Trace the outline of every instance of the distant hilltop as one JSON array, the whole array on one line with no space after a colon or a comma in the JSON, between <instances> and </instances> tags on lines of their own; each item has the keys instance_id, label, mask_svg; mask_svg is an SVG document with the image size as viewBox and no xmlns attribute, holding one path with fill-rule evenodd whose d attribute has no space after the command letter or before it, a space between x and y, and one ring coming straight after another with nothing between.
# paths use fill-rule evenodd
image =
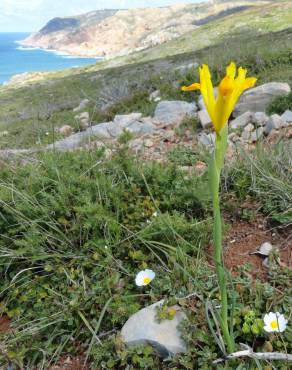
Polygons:
<instances>
[{"instance_id":1,"label":"distant hilltop","mask_svg":"<svg viewBox=\"0 0 292 370\"><path fill-rule=\"evenodd\" d=\"M31 35L21 43L25 46L57 50L73 55L92 57L112 57L125 55L157 45L178 37L201 26L215 19L225 17L259 3L268 3L272 1L232 1L218 0L192 4L183 4L166 7L156 8L99 10L76 16L62 18L58 17L51 20L38 32Z\"/></svg>"}]
</instances>

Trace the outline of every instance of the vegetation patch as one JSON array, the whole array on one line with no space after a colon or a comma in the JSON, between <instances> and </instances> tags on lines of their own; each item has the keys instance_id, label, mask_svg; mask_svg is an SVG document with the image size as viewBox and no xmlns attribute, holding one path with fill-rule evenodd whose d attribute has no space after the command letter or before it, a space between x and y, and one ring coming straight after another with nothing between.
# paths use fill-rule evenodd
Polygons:
<instances>
[{"instance_id":1,"label":"vegetation patch","mask_svg":"<svg viewBox=\"0 0 292 370\"><path fill-rule=\"evenodd\" d=\"M0 190L1 208L1 317L6 315L11 319L10 330L1 334L1 367L11 363L20 368L35 368L44 363L46 368L53 364L62 362L64 357L80 355L90 368L210 369L213 361L221 356L216 340L208 328L206 309L210 313L209 299L217 297L217 283L209 260L207 247L211 241L211 208L206 175L188 176L175 164L140 163L130 156L124 145L112 160L105 160L103 152L47 153L38 157L38 164L3 164ZM291 303L290 269L279 266L264 284L253 279L248 266L241 266L233 279L234 295L229 297L236 302L233 321L236 341L248 344L257 350L291 351L291 327L281 336L264 334L261 324L264 313L270 310L282 312L289 319ZM126 349L119 336L119 330L133 312L163 298L169 299L168 304L178 303L188 315L188 321L183 324L182 332L190 350L163 363L150 346ZM279 216L291 206L291 200L281 203L282 196L262 197L259 188L264 192L269 181L262 171L253 170L261 163L266 163L272 156L263 152L250 163L245 159L237 169L232 166L226 174L222 195L235 194L235 201L241 204L250 196L259 202L268 215L272 208ZM135 273L148 267L157 273L150 286L142 288L135 286ZM274 169L285 186L290 186L286 171L276 165ZM252 370L254 361L243 359L230 364L232 369L244 364ZM276 148L274 158L289 152L284 147ZM283 362L281 369L288 368Z\"/></svg>"}]
</instances>

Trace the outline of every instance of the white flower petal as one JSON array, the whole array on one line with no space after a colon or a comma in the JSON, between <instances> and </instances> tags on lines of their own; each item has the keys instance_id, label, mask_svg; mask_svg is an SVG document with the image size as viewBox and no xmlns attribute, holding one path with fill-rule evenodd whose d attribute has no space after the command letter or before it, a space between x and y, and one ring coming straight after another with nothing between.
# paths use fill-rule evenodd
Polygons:
<instances>
[{"instance_id":1,"label":"white flower petal","mask_svg":"<svg viewBox=\"0 0 292 370\"><path fill-rule=\"evenodd\" d=\"M283 332L286 328L288 322L285 318L284 315L277 312L276 313L270 312L264 316L264 324L265 322L264 330L267 332ZM276 321L277 325L275 325L275 323Z\"/></svg>"},{"instance_id":2,"label":"white flower petal","mask_svg":"<svg viewBox=\"0 0 292 370\"><path fill-rule=\"evenodd\" d=\"M270 320L269 317L269 314L265 314L264 319L265 326L266 324L267 326Z\"/></svg>"},{"instance_id":3,"label":"white flower petal","mask_svg":"<svg viewBox=\"0 0 292 370\"><path fill-rule=\"evenodd\" d=\"M273 331L270 326L264 326L264 328L263 329L267 332L273 332Z\"/></svg>"},{"instance_id":4,"label":"white flower petal","mask_svg":"<svg viewBox=\"0 0 292 370\"><path fill-rule=\"evenodd\" d=\"M146 269L145 272L148 277L152 280L155 278L155 272L149 269Z\"/></svg>"},{"instance_id":5,"label":"white flower petal","mask_svg":"<svg viewBox=\"0 0 292 370\"><path fill-rule=\"evenodd\" d=\"M151 270L150 269L146 269L141 271L136 275L135 282L137 286L145 286L149 284L154 278L155 277L155 273ZM144 280L146 279L147 281Z\"/></svg>"}]
</instances>

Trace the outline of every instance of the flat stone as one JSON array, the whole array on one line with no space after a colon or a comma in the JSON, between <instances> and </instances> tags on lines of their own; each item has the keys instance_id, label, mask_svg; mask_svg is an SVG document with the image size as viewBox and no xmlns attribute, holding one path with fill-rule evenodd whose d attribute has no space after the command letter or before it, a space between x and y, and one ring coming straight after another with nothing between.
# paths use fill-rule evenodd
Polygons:
<instances>
[{"instance_id":1,"label":"flat stone","mask_svg":"<svg viewBox=\"0 0 292 370\"><path fill-rule=\"evenodd\" d=\"M279 96L285 96L289 94L291 90L289 84L285 83L277 82L271 82L256 87L248 90L242 95L238 103L235 108L234 113L235 117L240 115L247 111L258 112L264 112L269 104L274 99Z\"/></svg>"},{"instance_id":2,"label":"flat stone","mask_svg":"<svg viewBox=\"0 0 292 370\"><path fill-rule=\"evenodd\" d=\"M131 133L134 134L140 135L145 134L151 134L157 128L152 123L145 121L147 122L140 121L136 121L127 126L126 130Z\"/></svg>"},{"instance_id":3,"label":"flat stone","mask_svg":"<svg viewBox=\"0 0 292 370\"><path fill-rule=\"evenodd\" d=\"M269 118L266 114L267 113L261 112L256 112L253 117L254 121L255 122L257 126L266 126L264 125L268 122Z\"/></svg>"},{"instance_id":4,"label":"flat stone","mask_svg":"<svg viewBox=\"0 0 292 370\"><path fill-rule=\"evenodd\" d=\"M282 120L281 116L280 116L277 114L273 114L269 119L266 125L264 130L265 134L269 135L273 130L277 130L284 126L285 122L285 121Z\"/></svg>"},{"instance_id":5,"label":"flat stone","mask_svg":"<svg viewBox=\"0 0 292 370\"><path fill-rule=\"evenodd\" d=\"M164 301L163 300L142 309L130 317L121 330L121 335L123 340L128 346L143 345L150 344L156 349L159 355L165 358L172 354L186 352L186 346L181 337L181 333L178 329L179 324L186 319L186 315L182 312L178 306L171 307L177 311L172 320L164 320L159 323L156 319L156 312L157 307L162 305Z\"/></svg>"},{"instance_id":6,"label":"flat stone","mask_svg":"<svg viewBox=\"0 0 292 370\"><path fill-rule=\"evenodd\" d=\"M48 150L52 149L56 149L62 151L66 151L73 150L84 145L88 139L95 137L101 139L110 139L111 137L108 131L109 126L113 122L106 122L90 127L84 131L75 134L70 136L65 139L61 140L49 145L46 147Z\"/></svg>"},{"instance_id":7,"label":"flat stone","mask_svg":"<svg viewBox=\"0 0 292 370\"><path fill-rule=\"evenodd\" d=\"M116 115L113 121L115 124L119 125L123 125L128 124L128 125L135 121L140 120L142 117L142 113L129 113L131 114L121 115Z\"/></svg>"},{"instance_id":8,"label":"flat stone","mask_svg":"<svg viewBox=\"0 0 292 370\"><path fill-rule=\"evenodd\" d=\"M292 111L288 110L286 110L281 116L282 120L286 122L290 122L288 123L292 122Z\"/></svg>"},{"instance_id":9,"label":"flat stone","mask_svg":"<svg viewBox=\"0 0 292 370\"><path fill-rule=\"evenodd\" d=\"M231 130L233 129L235 130L244 128L249 123L253 120L253 113L249 111L247 111L236 118L229 123L229 126Z\"/></svg>"},{"instance_id":10,"label":"flat stone","mask_svg":"<svg viewBox=\"0 0 292 370\"><path fill-rule=\"evenodd\" d=\"M198 112L198 118L201 124L201 125L204 129L208 128L212 126L212 122L210 117L209 114L206 109L205 109Z\"/></svg>"},{"instance_id":11,"label":"flat stone","mask_svg":"<svg viewBox=\"0 0 292 370\"><path fill-rule=\"evenodd\" d=\"M142 118L142 113L130 113L132 114L122 115L116 115L112 123L108 126L108 130L110 134L113 138L116 138L120 136L124 131L127 128L134 123L138 121Z\"/></svg>"},{"instance_id":12,"label":"flat stone","mask_svg":"<svg viewBox=\"0 0 292 370\"><path fill-rule=\"evenodd\" d=\"M154 119L166 125L180 124L187 116L191 117L195 115L197 108L195 103L190 103L183 101L162 101L158 103L158 104L155 110Z\"/></svg>"}]
</instances>

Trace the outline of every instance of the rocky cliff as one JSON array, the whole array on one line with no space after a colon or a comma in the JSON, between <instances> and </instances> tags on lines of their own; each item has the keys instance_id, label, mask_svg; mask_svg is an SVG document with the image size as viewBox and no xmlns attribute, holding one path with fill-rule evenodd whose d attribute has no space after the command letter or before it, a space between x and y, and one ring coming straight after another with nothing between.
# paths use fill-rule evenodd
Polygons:
<instances>
[{"instance_id":1,"label":"rocky cliff","mask_svg":"<svg viewBox=\"0 0 292 370\"><path fill-rule=\"evenodd\" d=\"M235 12L242 11L256 2L252 1L209 1L204 3L197 4L180 5L158 8L130 9L120 10L99 10L75 17L55 18L51 20L38 32L31 35L23 41L23 45L57 50L66 52L70 54L84 56L97 56L110 57L129 54L134 51L141 50L163 43L193 30L214 19L228 16ZM259 2L265 3L269 1L257 1L257 6Z\"/></svg>"}]
</instances>

